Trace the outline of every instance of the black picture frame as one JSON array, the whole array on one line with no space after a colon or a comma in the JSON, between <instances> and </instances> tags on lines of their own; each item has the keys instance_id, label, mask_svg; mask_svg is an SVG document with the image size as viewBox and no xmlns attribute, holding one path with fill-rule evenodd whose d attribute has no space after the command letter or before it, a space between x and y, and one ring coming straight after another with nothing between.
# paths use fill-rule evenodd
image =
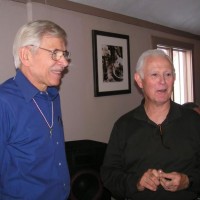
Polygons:
<instances>
[{"instance_id":1,"label":"black picture frame","mask_svg":"<svg viewBox=\"0 0 200 200\"><path fill-rule=\"evenodd\" d=\"M129 36L115 33L107 32L96 30L92 30L92 34L93 56L93 61L94 83L94 97L103 96L113 95L126 94L131 93L130 68L130 53L129 40Z\"/></svg>"}]
</instances>

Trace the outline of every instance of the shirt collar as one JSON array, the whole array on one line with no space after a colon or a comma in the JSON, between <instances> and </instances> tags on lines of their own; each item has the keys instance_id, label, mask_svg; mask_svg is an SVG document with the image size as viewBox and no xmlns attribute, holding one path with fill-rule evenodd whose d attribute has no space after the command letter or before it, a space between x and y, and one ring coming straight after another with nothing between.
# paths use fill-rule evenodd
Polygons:
<instances>
[{"instance_id":1,"label":"shirt collar","mask_svg":"<svg viewBox=\"0 0 200 200\"><path fill-rule=\"evenodd\" d=\"M18 69L15 77L14 78L14 79L16 83L19 87L24 97L27 102L29 101L39 93L41 92L33 85L31 83L25 76L21 71L21 70ZM58 91L56 87L48 87L47 90L47 92L51 101L52 100L58 95Z\"/></svg>"},{"instance_id":2,"label":"shirt collar","mask_svg":"<svg viewBox=\"0 0 200 200\"><path fill-rule=\"evenodd\" d=\"M180 117L181 117L180 105L172 101L170 101L170 109L168 114L166 118L163 123L167 123ZM134 117L140 120L149 121L150 123L150 121L147 115L146 114L144 107L144 102L142 102L141 105L136 108L134 113Z\"/></svg>"}]
</instances>

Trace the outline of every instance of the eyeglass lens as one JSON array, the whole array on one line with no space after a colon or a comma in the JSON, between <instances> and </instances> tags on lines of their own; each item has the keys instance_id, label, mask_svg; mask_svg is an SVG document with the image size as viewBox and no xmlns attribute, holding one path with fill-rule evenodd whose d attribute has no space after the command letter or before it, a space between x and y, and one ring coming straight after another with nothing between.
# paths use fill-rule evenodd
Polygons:
<instances>
[{"instance_id":1,"label":"eyeglass lens","mask_svg":"<svg viewBox=\"0 0 200 200\"><path fill-rule=\"evenodd\" d=\"M52 59L55 60L60 60L63 55L65 59L68 60L70 56L70 53L68 51L54 50L52 54Z\"/></svg>"}]
</instances>

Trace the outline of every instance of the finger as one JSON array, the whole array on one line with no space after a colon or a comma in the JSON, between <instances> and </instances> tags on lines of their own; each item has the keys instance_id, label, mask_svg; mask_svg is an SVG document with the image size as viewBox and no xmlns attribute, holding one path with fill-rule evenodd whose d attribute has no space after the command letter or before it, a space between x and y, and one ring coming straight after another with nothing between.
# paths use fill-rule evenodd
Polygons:
<instances>
[{"instance_id":1,"label":"finger","mask_svg":"<svg viewBox=\"0 0 200 200\"><path fill-rule=\"evenodd\" d=\"M149 173L149 175L145 177L147 178L145 179L148 189L150 186L151 189L156 190L158 185L160 184L158 177L156 177L153 173Z\"/></svg>"},{"instance_id":2,"label":"finger","mask_svg":"<svg viewBox=\"0 0 200 200\"><path fill-rule=\"evenodd\" d=\"M161 179L160 183L162 187L166 190L169 190L170 188L170 186L165 184Z\"/></svg>"},{"instance_id":3,"label":"finger","mask_svg":"<svg viewBox=\"0 0 200 200\"><path fill-rule=\"evenodd\" d=\"M176 188L172 186L164 188L164 189L168 191L175 192L176 190Z\"/></svg>"},{"instance_id":4,"label":"finger","mask_svg":"<svg viewBox=\"0 0 200 200\"><path fill-rule=\"evenodd\" d=\"M161 174L160 172L160 178L164 179L168 181L170 181L174 179L175 177L175 175L170 173L166 173L162 172Z\"/></svg>"},{"instance_id":5,"label":"finger","mask_svg":"<svg viewBox=\"0 0 200 200\"><path fill-rule=\"evenodd\" d=\"M169 181L164 178L160 178L160 184L166 189L170 187L172 185L170 181Z\"/></svg>"},{"instance_id":6,"label":"finger","mask_svg":"<svg viewBox=\"0 0 200 200\"><path fill-rule=\"evenodd\" d=\"M177 191L177 187L178 186L174 185L173 181L169 181L165 179L161 179L160 182L161 185L165 190L170 191L172 192Z\"/></svg>"},{"instance_id":7,"label":"finger","mask_svg":"<svg viewBox=\"0 0 200 200\"><path fill-rule=\"evenodd\" d=\"M139 185L150 190L155 191L157 190L158 185L160 185L159 176L158 171L154 169L148 169L143 175L141 179L140 180Z\"/></svg>"},{"instance_id":8,"label":"finger","mask_svg":"<svg viewBox=\"0 0 200 200\"><path fill-rule=\"evenodd\" d=\"M154 169L153 168L152 173L156 178L159 178L160 174L158 170Z\"/></svg>"},{"instance_id":9,"label":"finger","mask_svg":"<svg viewBox=\"0 0 200 200\"><path fill-rule=\"evenodd\" d=\"M155 191L157 190L157 185L149 178L148 177L145 181L144 185L146 186L144 187L150 190Z\"/></svg>"}]
</instances>

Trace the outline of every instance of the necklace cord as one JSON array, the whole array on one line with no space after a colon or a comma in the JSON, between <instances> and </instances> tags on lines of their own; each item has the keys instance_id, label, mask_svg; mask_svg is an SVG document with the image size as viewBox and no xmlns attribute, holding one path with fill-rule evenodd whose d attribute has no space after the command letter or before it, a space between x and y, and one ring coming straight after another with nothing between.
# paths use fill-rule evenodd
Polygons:
<instances>
[{"instance_id":1,"label":"necklace cord","mask_svg":"<svg viewBox=\"0 0 200 200\"><path fill-rule=\"evenodd\" d=\"M32 98L34 103L42 116L50 130L50 134L52 135L52 131L54 123L54 112L53 101L51 101L52 112L52 116L51 125L50 124L42 111L38 104L34 98Z\"/></svg>"}]
</instances>

